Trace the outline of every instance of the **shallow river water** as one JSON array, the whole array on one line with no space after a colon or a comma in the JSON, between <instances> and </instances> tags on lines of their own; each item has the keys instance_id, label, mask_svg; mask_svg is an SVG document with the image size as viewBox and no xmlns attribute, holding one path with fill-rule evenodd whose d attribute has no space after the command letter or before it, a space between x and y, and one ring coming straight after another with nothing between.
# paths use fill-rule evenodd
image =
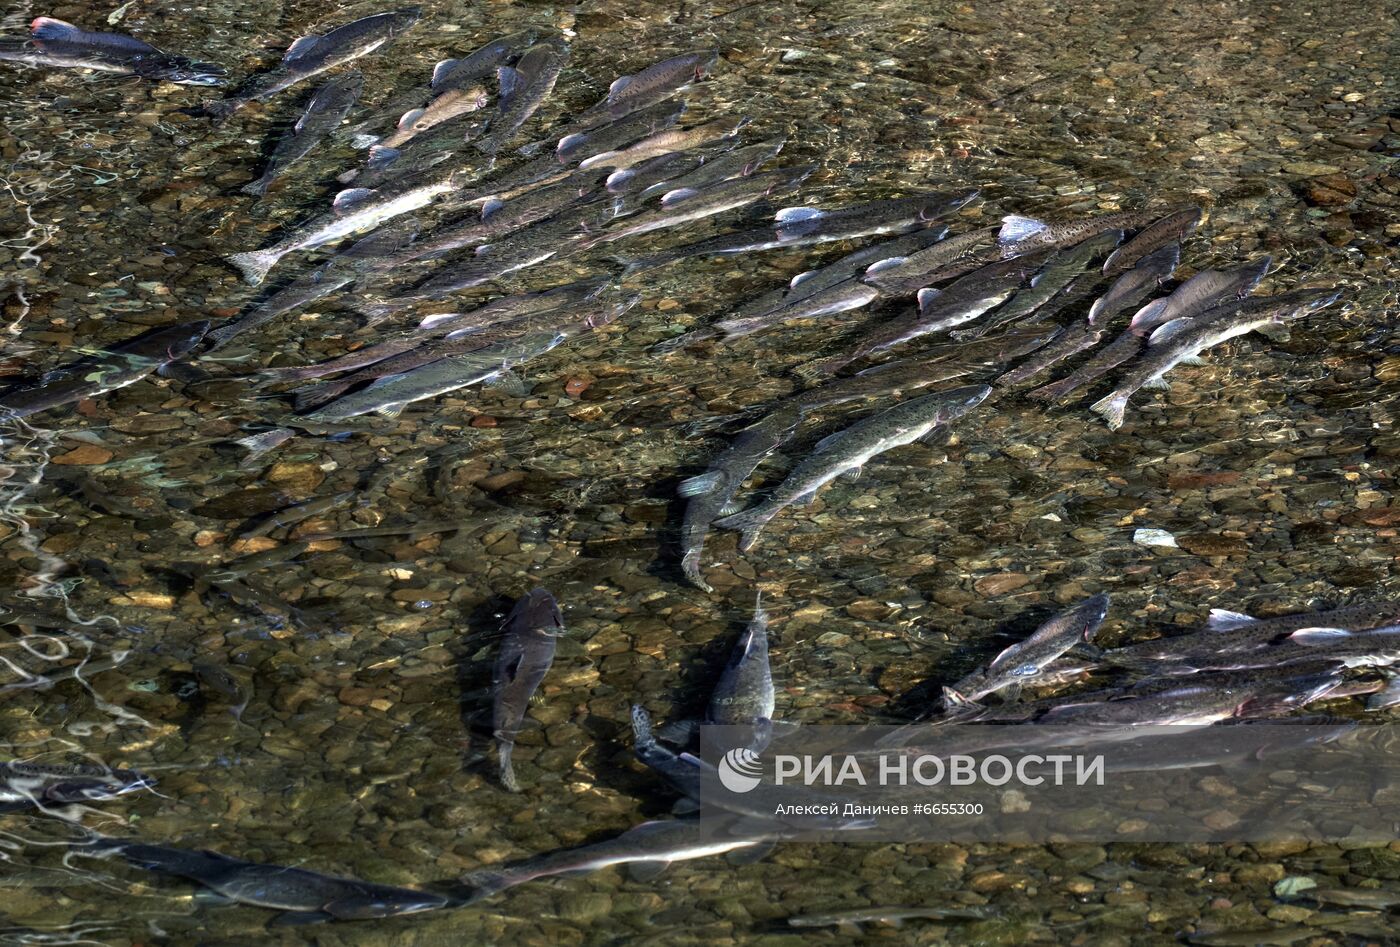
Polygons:
<instances>
[{"instance_id":1,"label":"shallow river water","mask_svg":"<svg viewBox=\"0 0 1400 947\"><path fill-rule=\"evenodd\" d=\"M770 614L778 717L802 723L898 722L1058 606L1108 591L1107 643L1198 624L1211 607L1273 615L1400 595L1395 414L1400 377L1398 41L1392 9L1381 3L828 3L425 3L421 23L386 50L359 61L369 107L425 81L435 62L527 25L564 29L573 55L528 133L595 102L613 78L688 49L718 48L713 75L689 91L686 121L746 115L745 140L786 135L781 166L818 165L789 204L839 205L927 188L983 191L952 223L965 231L1012 213L1060 220L1155 205L1200 204L1209 216L1183 246L1180 275L1272 254L1276 267L1260 288L1340 286L1346 296L1277 342L1244 335L1173 373L1171 390L1138 394L1123 429L1111 432L1081 399L1050 407L1014 394L965 419L945 442L900 447L773 521L748 553L714 529L703 556L709 595L681 578L677 482L702 471L733 430L714 422L794 391L793 367L831 349L849 316L660 355L654 347L857 245L684 260L628 280L641 302L615 323L529 363L518 386L464 390L326 435L303 432L252 463L234 440L278 425L289 406L244 376L339 355L386 330L360 327L356 294L335 295L253 331L178 371L0 429L0 741L7 759L106 763L152 774L158 786L62 819L26 812L0 815L0 943L409 944L1164 943L1188 933L1209 944L1394 942L1387 914L1276 897L1275 882L1305 875L1332 889L1400 883L1400 846L787 844L752 865L698 859L641 883L617 869L527 884L470 907L409 917L278 929L263 908L198 904L190 884L67 853L86 829L399 885L448 884L475 869L609 836L669 811L675 795L632 758L628 708L638 702L661 720L696 716L758 589ZM336 140L313 151L261 203L240 192L311 89L303 85L218 125L182 112L218 92L0 64L2 370L14 380L155 326L233 316L261 295L222 260L319 211L363 154ZM181 5L13 7L2 32L18 36L38 13L132 34L243 76L272 64L292 38L378 9L275 0ZM558 596L568 629L516 752L520 795L497 784L487 694L501 617L516 597L541 584ZM743 213L526 270L464 301L622 271L616 260L737 226ZM985 906L985 919L795 932L788 917L865 906ZM323 533L378 527L380 535L328 537L223 589L198 580L211 567ZM240 716L195 673L201 661L231 668L252 694ZM345 492L346 501L289 528L255 529L269 513ZM781 453L792 461L862 404L828 411ZM1144 546L1140 529L1172 533L1175 546ZM768 463L756 483L775 483L783 464Z\"/></svg>"}]
</instances>

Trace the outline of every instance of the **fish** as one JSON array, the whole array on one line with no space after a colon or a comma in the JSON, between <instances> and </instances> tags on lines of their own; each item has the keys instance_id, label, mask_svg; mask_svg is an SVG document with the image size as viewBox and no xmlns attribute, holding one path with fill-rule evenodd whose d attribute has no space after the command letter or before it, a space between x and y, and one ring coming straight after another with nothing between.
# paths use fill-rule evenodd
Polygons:
<instances>
[{"instance_id":1,"label":"fish","mask_svg":"<svg viewBox=\"0 0 1400 947\"><path fill-rule=\"evenodd\" d=\"M1007 324L1035 314L1037 321L1043 321L1038 312L1082 274L1093 260L1117 246L1123 235L1122 230L1108 230L1090 237L1072 246L1056 251L1037 274L988 320L983 321L973 328L956 331L951 334L954 339L975 338Z\"/></svg>"},{"instance_id":2,"label":"fish","mask_svg":"<svg viewBox=\"0 0 1400 947\"><path fill-rule=\"evenodd\" d=\"M775 694L770 665L767 629L768 616L761 606L761 600L756 600L752 619L738 640L712 693L706 715L707 724L728 727L758 728L765 721L771 723L775 707Z\"/></svg>"},{"instance_id":3,"label":"fish","mask_svg":"<svg viewBox=\"0 0 1400 947\"><path fill-rule=\"evenodd\" d=\"M838 927L841 933L853 936L861 936L863 924L877 924L899 928L905 920L922 919L937 921L957 920L961 921L982 920L991 916L988 908L977 906L915 906L911 907L874 907L788 917L788 925L795 928Z\"/></svg>"},{"instance_id":4,"label":"fish","mask_svg":"<svg viewBox=\"0 0 1400 947\"><path fill-rule=\"evenodd\" d=\"M1257 618L1243 613L1222 609L1211 609L1203 631L1139 642L1103 652L1101 658L1105 663L1127 667L1141 667L1191 661L1200 656L1224 657L1256 651L1281 642L1293 633L1306 628L1326 627L1356 632L1375 629L1400 621L1400 602L1374 602L1317 612L1304 612L1266 618Z\"/></svg>"},{"instance_id":5,"label":"fish","mask_svg":"<svg viewBox=\"0 0 1400 947\"><path fill-rule=\"evenodd\" d=\"M745 206L763 198L791 192L816 169L811 166L757 173L748 177L726 180L699 191L683 188L670 191L662 197L660 208L629 219L619 227L607 229L583 242L578 249L587 250L597 245L699 220Z\"/></svg>"},{"instance_id":6,"label":"fish","mask_svg":"<svg viewBox=\"0 0 1400 947\"><path fill-rule=\"evenodd\" d=\"M603 172L579 172L555 184L538 188L507 201L491 200L483 205L478 216L470 216L435 230L426 238L387 260L376 270L391 271L413 260L439 258L454 250L499 239L554 216L568 206L596 192L604 177Z\"/></svg>"},{"instance_id":7,"label":"fish","mask_svg":"<svg viewBox=\"0 0 1400 947\"><path fill-rule=\"evenodd\" d=\"M241 722L241 717L251 699L250 690L246 687L221 664L212 661L200 659L193 662L192 667L202 687L206 687L223 697L231 706L229 711L236 721Z\"/></svg>"},{"instance_id":8,"label":"fish","mask_svg":"<svg viewBox=\"0 0 1400 947\"><path fill-rule=\"evenodd\" d=\"M85 764L81 765L56 765L12 761L0 763L0 812L19 811L33 807L43 808L66 805L109 801L132 792L153 787L156 780L137 771Z\"/></svg>"},{"instance_id":9,"label":"fish","mask_svg":"<svg viewBox=\"0 0 1400 947\"><path fill-rule=\"evenodd\" d=\"M1196 357L1202 352L1231 338L1253 331L1276 334L1286 322L1308 316L1336 302L1341 296L1341 290L1306 290L1270 297L1250 298L1223 306L1190 320L1177 319L1159 326L1149 339L1148 347L1110 394L1091 405L1091 409L1105 419L1110 429L1116 429L1122 425L1127 404L1132 395L1144 387L1165 387L1164 376L1174 367Z\"/></svg>"},{"instance_id":10,"label":"fish","mask_svg":"<svg viewBox=\"0 0 1400 947\"><path fill-rule=\"evenodd\" d=\"M25 38L0 37L0 60L12 61L38 67L81 68L179 84L210 86L222 84L226 73L222 66L210 63L195 62L182 56L169 54L131 36L87 31L69 22L41 15L31 22L29 36Z\"/></svg>"},{"instance_id":11,"label":"fish","mask_svg":"<svg viewBox=\"0 0 1400 947\"><path fill-rule=\"evenodd\" d=\"M1051 223L1018 215L1008 215L1002 218L1003 224L998 236L1003 255L1009 257L1048 247L1057 247L1074 244L1101 232L1112 230L1137 230L1182 210L1196 209L1188 205L1170 208L1164 213L1163 209L1131 211L1078 220Z\"/></svg>"},{"instance_id":12,"label":"fish","mask_svg":"<svg viewBox=\"0 0 1400 947\"><path fill-rule=\"evenodd\" d=\"M352 490L314 498L288 507L270 514L255 526L240 534L239 539L246 539L268 535L278 529L288 529L308 519L320 516L355 502L360 494Z\"/></svg>"},{"instance_id":13,"label":"fish","mask_svg":"<svg viewBox=\"0 0 1400 947\"><path fill-rule=\"evenodd\" d=\"M1390 708L1400 702L1400 675L1393 675L1387 677L1381 689L1368 698L1366 705L1367 711L1375 711Z\"/></svg>"},{"instance_id":14,"label":"fish","mask_svg":"<svg viewBox=\"0 0 1400 947\"><path fill-rule=\"evenodd\" d=\"M493 704L492 717L493 735L498 747L500 782L510 792L519 792L519 786L514 773L511 756L515 740L523 725L524 716L529 703L553 663L557 640L566 633L560 609L553 595L543 588L536 588L516 602L505 620L501 646L493 671Z\"/></svg>"},{"instance_id":15,"label":"fish","mask_svg":"<svg viewBox=\"0 0 1400 947\"><path fill-rule=\"evenodd\" d=\"M643 191L657 184L664 190L669 188L668 182L700 167L709 158L709 152L702 150L665 153L628 167L615 170L603 169L607 174L605 186L610 195L614 195L614 209L617 216L636 212L643 205L640 196ZM729 147L729 142L721 142L721 147Z\"/></svg>"},{"instance_id":16,"label":"fish","mask_svg":"<svg viewBox=\"0 0 1400 947\"><path fill-rule=\"evenodd\" d=\"M194 881L225 902L283 911L275 924L306 924L334 920L362 920L420 913L452 906L451 899L423 891L324 874L300 868L251 862L207 850L195 851L99 836L87 842L74 843L78 851L100 857L113 853L141 868Z\"/></svg>"},{"instance_id":17,"label":"fish","mask_svg":"<svg viewBox=\"0 0 1400 947\"><path fill-rule=\"evenodd\" d=\"M1298 677L1280 677L1261 680L1247 680L1237 676L1176 685L1165 690L1138 696L1130 693L1117 699L1078 704L1072 698L1051 708L1038 718L1036 724L1069 725L1096 728L1125 728L1124 735L1129 735L1134 728L1146 726L1208 726L1231 718L1274 714L1315 702L1336 686L1341 679L1334 674L1310 674Z\"/></svg>"},{"instance_id":18,"label":"fish","mask_svg":"<svg viewBox=\"0 0 1400 947\"><path fill-rule=\"evenodd\" d=\"M352 71L331 80L318 88L289 132L278 142L261 177L243 187L242 192L262 197L268 188L288 167L311 151L333 129L338 126L355 103L363 86L363 75Z\"/></svg>"},{"instance_id":19,"label":"fish","mask_svg":"<svg viewBox=\"0 0 1400 947\"><path fill-rule=\"evenodd\" d=\"M743 482L763 460L791 436L802 420L802 409L794 403L780 406L738 434L728 447L715 458L705 473L683 480L678 487L679 496L688 500L681 525L682 571L689 582L707 592L714 591L702 576L700 565L704 542L711 524L718 517L734 512L733 500Z\"/></svg>"},{"instance_id":20,"label":"fish","mask_svg":"<svg viewBox=\"0 0 1400 947\"><path fill-rule=\"evenodd\" d=\"M738 177L747 177L761 170L765 164L775 159L785 146L786 138L776 137L750 145L737 148L707 160L691 171L676 178L650 184L640 192L639 197L645 199L679 189L702 190L712 185Z\"/></svg>"},{"instance_id":21,"label":"fish","mask_svg":"<svg viewBox=\"0 0 1400 947\"><path fill-rule=\"evenodd\" d=\"M317 217L296 228L279 242L263 249L234 254L226 258L240 270L245 281L253 285L259 285L281 258L294 251L318 247L379 226L388 221L426 206L439 197L458 189L471 178L472 169L458 169L447 173L429 172L407 178L381 191L359 188L343 190L334 199L332 212Z\"/></svg>"},{"instance_id":22,"label":"fish","mask_svg":"<svg viewBox=\"0 0 1400 947\"><path fill-rule=\"evenodd\" d=\"M540 42L525 51L514 66L500 66L497 70L499 93L497 113L491 120L486 133L471 143L476 149L488 155L494 155L509 141L550 95L560 73L568 61L569 47L561 41Z\"/></svg>"},{"instance_id":23,"label":"fish","mask_svg":"<svg viewBox=\"0 0 1400 947\"><path fill-rule=\"evenodd\" d=\"M1105 261L1102 268L1103 273L1110 276L1134 267L1146 256L1171 243L1179 243L1196 230L1203 216L1202 208L1192 206L1167 215L1143 229L1128 242L1113 252Z\"/></svg>"},{"instance_id":24,"label":"fish","mask_svg":"<svg viewBox=\"0 0 1400 947\"><path fill-rule=\"evenodd\" d=\"M1106 332L1105 328L1085 325L1072 325L1061 332L1052 342L1035 353L1033 357L998 377L994 383L1000 386L1010 386L1045 372L1055 365L1099 344Z\"/></svg>"},{"instance_id":25,"label":"fish","mask_svg":"<svg viewBox=\"0 0 1400 947\"><path fill-rule=\"evenodd\" d=\"M222 121L254 101L263 101L301 82L378 50L418 22L421 10L415 6L371 15L333 29L323 34L302 36L290 45L279 65L269 72L255 76L227 98L205 104L204 112L216 121Z\"/></svg>"},{"instance_id":26,"label":"fish","mask_svg":"<svg viewBox=\"0 0 1400 947\"><path fill-rule=\"evenodd\" d=\"M1400 661L1400 625L1386 625L1371 629L1356 630L1318 626L1295 630L1275 643L1260 648L1232 653L1203 654L1185 658L1178 670L1205 671L1236 671L1255 668L1270 668L1302 662L1326 662L1344 668L1365 668L1388 667Z\"/></svg>"},{"instance_id":27,"label":"fish","mask_svg":"<svg viewBox=\"0 0 1400 947\"><path fill-rule=\"evenodd\" d=\"M420 225L416 218L401 218L371 233L323 263L315 266L261 302L246 315L208 333L205 354L220 348L242 333L335 292L360 280L365 273L379 270L381 266L377 259L399 251L414 240Z\"/></svg>"},{"instance_id":28,"label":"fish","mask_svg":"<svg viewBox=\"0 0 1400 947\"><path fill-rule=\"evenodd\" d=\"M882 322L853 346L839 354L818 359L799 366L794 371L808 381L829 376L854 361L885 351L922 336L946 330L973 320L1007 300L1030 274L1034 272L1045 253L1041 252L990 264L963 276L943 290L928 288L919 290L917 309L902 316Z\"/></svg>"},{"instance_id":29,"label":"fish","mask_svg":"<svg viewBox=\"0 0 1400 947\"><path fill-rule=\"evenodd\" d=\"M472 888L471 904L523 883L557 875L590 872L617 865L627 865L633 880L644 881L654 879L673 863L758 848L765 851L782 830L775 825L767 829L753 819L751 828L727 830L725 824L710 826L693 819L671 819L645 822L612 839L542 855L505 868L480 870L464 876L462 880Z\"/></svg>"},{"instance_id":30,"label":"fish","mask_svg":"<svg viewBox=\"0 0 1400 947\"><path fill-rule=\"evenodd\" d=\"M484 86L476 85L461 89L454 89L440 93L425 106L408 110L400 117L394 131L375 142L371 149L371 165L383 160L385 149L393 149L397 159L399 149L417 136L445 123L476 112L484 108L489 101L489 96Z\"/></svg>"},{"instance_id":31,"label":"fish","mask_svg":"<svg viewBox=\"0 0 1400 947\"><path fill-rule=\"evenodd\" d=\"M473 88L480 79L496 76L496 68L516 62L523 51L534 45L540 32L532 27L526 29L494 39L466 56L458 59L445 59L437 63L432 73L431 88L434 95Z\"/></svg>"},{"instance_id":32,"label":"fish","mask_svg":"<svg viewBox=\"0 0 1400 947\"><path fill-rule=\"evenodd\" d=\"M860 275L882 260L907 256L937 243L946 235L946 227L937 225L854 251L816 270L805 271L794 276L788 285L755 298L727 318L715 323L714 328L723 331L727 339L738 338L786 321L858 308L881 297L880 291L859 280Z\"/></svg>"},{"instance_id":33,"label":"fish","mask_svg":"<svg viewBox=\"0 0 1400 947\"><path fill-rule=\"evenodd\" d=\"M146 332L81 360L50 371L33 384L11 388L0 393L0 421L23 418L38 412L92 398L135 383L152 373L184 357L200 344L210 326L208 319Z\"/></svg>"},{"instance_id":34,"label":"fish","mask_svg":"<svg viewBox=\"0 0 1400 947\"><path fill-rule=\"evenodd\" d=\"M715 521L714 526L741 531L740 549L745 551L752 547L763 527L781 510L792 503L809 501L823 485L844 474L858 475L862 465L885 451L929 436L936 430L972 410L992 393L988 386L967 386L905 401L824 438L813 447L811 454L797 465L763 503Z\"/></svg>"},{"instance_id":35,"label":"fish","mask_svg":"<svg viewBox=\"0 0 1400 947\"><path fill-rule=\"evenodd\" d=\"M833 241L880 235L897 234L933 225L938 219L954 212L976 199L980 192L974 191L957 195L927 194L829 210L807 207L788 207L778 211L771 225L735 234L726 234L673 249L629 264L629 270L651 267L695 256L726 255L819 244Z\"/></svg>"},{"instance_id":36,"label":"fish","mask_svg":"<svg viewBox=\"0 0 1400 947\"><path fill-rule=\"evenodd\" d=\"M1021 687L1038 683L1052 664L1069 650L1092 641L1107 614L1110 602L1109 595L1099 594L1058 613L1042 625L1029 637L1006 648L986 666L943 689L944 705L950 710L977 703L981 697L1006 690L1006 701L1015 700Z\"/></svg>"},{"instance_id":37,"label":"fish","mask_svg":"<svg viewBox=\"0 0 1400 947\"><path fill-rule=\"evenodd\" d=\"M428 339L448 332L466 328L482 328L536 313L557 309L592 298L610 284L606 277L579 281L538 293L529 293L500 297L466 312L426 316L416 328L401 332L378 343L367 345L339 357L311 365L266 370L263 374L268 383L309 379L360 368L413 349Z\"/></svg>"},{"instance_id":38,"label":"fish","mask_svg":"<svg viewBox=\"0 0 1400 947\"><path fill-rule=\"evenodd\" d=\"M575 134L624 118L632 113L667 100L707 74L719 57L717 49L686 53L654 64L633 75L619 77L612 83L606 96L544 140L530 143L520 149L522 154L533 154L550 142Z\"/></svg>"},{"instance_id":39,"label":"fish","mask_svg":"<svg viewBox=\"0 0 1400 947\"><path fill-rule=\"evenodd\" d=\"M719 119L682 129L672 128L659 132L621 149L596 153L582 160L578 166L581 171L601 166L623 171L650 159L673 153L701 147L733 138L749 119L743 117Z\"/></svg>"},{"instance_id":40,"label":"fish","mask_svg":"<svg viewBox=\"0 0 1400 947\"><path fill-rule=\"evenodd\" d=\"M1097 298L1091 306L1086 320L1092 325L1106 325L1125 309L1138 304L1162 284L1172 278L1180 257L1180 245L1174 242L1164 246L1141 258L1135 266L1121 273L1104 294Z\"/></svg>"},{"instance_id":41,"label":"fish","mask_svg":"<svg viewBox=\"0 0 1400 947\"><path fill-rule=\"evenodd\" d=\"M1266 255L1261 260L1230 271L1205 270L1198 273L1180 285L1171 295L1146 304L1135 314L1128 328L1116 339L1068 377L1029 392L1030 397L1048 401L1060 400L1082 387L1094 381L1139 353L1145 345L1147 336L1158 326L1178 318L1191 318L1220 304L1247 296L1267 271L1271 261Z\"/></svg>"},{"instance_id":42,"label":"fish","mask_svg":"<svg viewBox=\"0 0 1400 947\"><path fill-rule=\"evenodd\" d=\"M989 227L954 236L903 258L895 257L882 260L868 268L863 278L865 282L888 294L895 295L918 290L937 282L965 274L997 259L995 253L988 260L989 252L996 250L997 227Z\"/></svg>"}]
</instances>

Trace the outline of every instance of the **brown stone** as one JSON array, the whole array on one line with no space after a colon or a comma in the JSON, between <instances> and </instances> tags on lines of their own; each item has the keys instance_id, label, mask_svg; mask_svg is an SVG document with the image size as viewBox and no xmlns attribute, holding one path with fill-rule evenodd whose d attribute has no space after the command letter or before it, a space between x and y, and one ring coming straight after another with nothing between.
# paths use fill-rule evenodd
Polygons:
<instances>
[{"instance_id":1,"label":"brown stone","mask_svg":"<svg viewBox=\"0 0 1400 947\"><path fill-rule=\"evenodd\" d=\"M1030 576L1017 573L1000 573L983 577L974 583L975 590L981 595L991 597L1011 592L1028 584L1031 580Z\"/></svg>"},{"instance_id":2,"label":"brown stone","mask_svg":"<svg viewBox=\"0 0 1400 947\"><path fill-rule=\"evenodd\" d=\"M1209 471L1178 474L1170 476L1168 480L1169 488L1175 490L1194 489L1233 484L1240 479L1241 473L1233 471Z\"/></svg>"},{"instance_id":3,"label":"brown stone","mask_svg":"<svg viewBox=\"0 0 1400 947\"><path fill-rule=\"evenodd\" d=\"M52 463L59 465L98 465L107 463L113 458L113 452L94 445L84 444L62 455L53 458Z\"/></svg>"},{"instance_id":4,"label":"brown stone","mask_svg":"<svg viewBox=\"0 0 1400 947\"><path fill-rule=\"evenodd\" d=\"M1356 197L1357 191L1355 184L1343 174L1327 174L1308 180L1304 186L1304 195L1307 201L1315 206L1329 207L1347 204Z\"/></svg>"},{"instance_id":5,"label":"brown stone","mask_svg":"<svg viewBox=\"0 0 1400 947\"><path fill-rule=\"evenodd\" d=\"M272 465L264 476L268 482L285 488L299 495L309 495L325 480L326 474L315 462L279 462Z\"/></svg>"},{"instance_id":6,"label":"brown stone","mask_svg":"<svg viewBox=\"0 0 1400 947\"><path fill-rule=\"evenodd\" d=\"M1195 555L1206 557L1245 555L1248 551L1248 545L1241 539L1206 533L1179 535L1177 541L1180 547Z\"/></svg>"},{"instance_id":7,"label":"brown stone","mask_svg":"<svg viewBox=\"0 0 1400 947\"><path fill-rule=\"evenodd\" d=\"M476 485L485 491L499 491L523 482L526 478L525 472L516 470L493 475L480 479Z\"/></svg>"}]
</instances>

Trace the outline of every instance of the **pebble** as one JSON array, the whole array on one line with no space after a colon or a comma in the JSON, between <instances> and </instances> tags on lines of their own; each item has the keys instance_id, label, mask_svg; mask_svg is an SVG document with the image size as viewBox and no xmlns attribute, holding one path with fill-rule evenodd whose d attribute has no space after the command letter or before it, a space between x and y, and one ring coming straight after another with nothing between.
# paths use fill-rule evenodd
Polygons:
<instances>
[{"instance_id":1,"label":"pebble","mask_svg":"<svg viewBox=\"0 0 1400 947\"><path fill-rule=\"evenodd\" d=\"M51 462L58 465L91 466L105 464L112 460L114 455L112 451L93 445L84 444L68 452L54 457Z\"/></svg>"}]
</instances>

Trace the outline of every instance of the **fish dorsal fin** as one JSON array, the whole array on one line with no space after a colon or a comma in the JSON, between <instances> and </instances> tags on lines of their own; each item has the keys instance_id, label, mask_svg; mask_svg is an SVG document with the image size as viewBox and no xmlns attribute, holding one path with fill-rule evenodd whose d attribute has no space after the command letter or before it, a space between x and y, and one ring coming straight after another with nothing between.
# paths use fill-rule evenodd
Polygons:
<instances>
[{"instance_id":1,"label":"fish dorsal fin","mask_svg":"<svg viewBox=\"0 0 1400 947\"><path fill-rule=\"evenodd\" d=\"M30 24L30 38L41 41L73 40L82 35L83 31L74 24L56 18L45 16L36 17Z\"/></svg>"},{"instance_id":2,"label":"fish dorsal fin","mask_svg":"<svg viewBox=\"0 0 1400 947\"><path fill-rule=\"evenodd\" d=\"M899 256L895 256L877 262L868 267L865 271L864 276L870 276L891 268L899 266L907 261L907 257Z\"/></svg>"},{"instance_id":3,"label":"fish dorsal fin","mask_svg":"<svg viewBox=\"0 0 1400 947\"><path fill-rule=\"evenodd\" d=\"M384 145L376 144L370 146L366 163L367 170L381 170L393 164L401 155L400 149Z\"/></svg>"},{"instance_id":4,"label":"fish dorsal fin","mask_svg":"<svg viewBox=\"0 0 1400 947\"><path fill-rule=\"evenodd\" d=\"M920 313L926 312L942 294L939 290L932 288L923 288L918 291L917 296L918 309Z\"/></svg>"},{"instance_id":5,"label":"fish dorsal fin","mask_svg":"<svg viewBox=\"0 0 1400 947\"><path fill-rule=\"evenodd\" d=\"M617 97L632 83L632 76L622 76L613 81L610 85L606 100L610 103L616 101Z\"/></svg>"},{"instance_id":6,"label":"fish dorsal fin","mask_svg":"<svg viewBox=\"0 0 1400 947\"><path fill-rule=\"evenodd\" d=\"M1207 629L1218 631L1234 630L1259 620L1247 614L1223 609L1211 609L1206 624Z\"/></svg>"},{"instance_id":7,"label":"fish dorsal fin","mask_svg":"<svg viewBox=\"0 0 1400 947\"><path fill-rule=\"evenodd\" d=\"M992 659L988 666L988 670L998 670L1007 662L1015 657L1019 652L1024 642L1015 642L1004 649Z\"/></svg>"},{"instance_id":8,"label":"fish dorsal fin","mask_svg":"<svg viewBox=\"0 0 1400 947\"><path fill-rule=\"evenodd\" d=\"M1353 632L1339 628L1313 627L1298 630L1289 635L1287 640L1294 643L1306 645L1322 645L1335 642L1352 636Z\"/></svg>"},{"instance_id":9,"label":"fish dorsal fin","mask_svg":"<svg viewBox=\"0 0 1400 947\"><path fill-rule=\"evenodd\" d=\"M487 220L497 213L501 208L505 206L505 202L498 198L490 198L482 205L481 216L481 220Z\"/></svg>"},{"instance_id":10,"label":"fish dorsal fin","mask_svg":"<svg viewBox=\"0 0 1400 947\"><path fill-rule=\"evenodd\" d=\"M497 71L500 103L503 105L523 88L525 84L525 77L517 69L507 66L500 66Z\"/></svg>"},{"instance_id":11,"label":"fish dorsal fin","mask_svg":"<svg viewBox=\"0 0 1400 947\"><path fill-rule=\"evenodd\" d=\"M817 271L814 270L810 271L805 271L796 275L790 280L789 289L795 288L815 275Z\"/></svg>"},{"instance_id":12,"label":"fish dorsal fin","mask_svg":"<svg viewBox=\"0 0 1400 947\"><path fill-rule=\"evenodd\" d=\"M812 450L813 453L819 453L837 443L846 432L844 429L824 437L813 445Z\"/></svg>"},{"instance_id":13,"label":"fish dorsal fin","mask_svg":"<svg viewBox=\"0 0 1400 947\"><path fill-rule=\"evenodd\" d=\"M670 207L682 202L694 196L700 192L697 189L688 187L675 189L667 192L662 196L660 203L662 207Z\"/></svg>"},{"instance_id":14,"label":"fish dorsal fin","mask_svg":"<svg viewBox=\"0 0 1400 947\"><path fill-rule=\"evenodd\" d=\"M403 377L405 373L401 372L395 374L387 375L377 379L367 386L366 390L382 387L396 382Z\"/></svg>"},{"instance_id":15,"label":"fish dorsal fin","mask_svg":"<svg viewBox=\"0 0 1400 947\"><path fill-rule=\"evenodd\" d=\"M1160 345L1186 330L1195 321L1190 318L1184 317L1170 320L1156 327L1148 338L1148 345L1153 346Z\"/></svg>"},{"instance_id":16,"label":"fish dorsal fin","mask_svg":"<svg viewBox=\"0 0 1400 947\"><path fill-rule=\"evenodd\" d=\"M998 242L1002 244L1014 243L1039 234L1045 231L1049 226L1043 222L1037 219L1012 214L1002 218L1003 225L998 235Z\"/></svg>"},{"instance_id":17,"label":"fish dorsal fin","mask_svg":"<svg viewBox=\"0 0 1400 947\"><path fill-rule=\"evenodd\" d=\"M333 202L333 209L336 214L345 214L358 203L374 195L375 191L368 188L352 188L341 191L337 194Z\"/></svg>"},{"instance_id":18,"label":"fish dorsal fin","mask_svg":"<svg viewBox=\"0 0 1400 947\"><path fill-rule=\"evenodd\" d=\"M397 124L397 128L404 129L411 127L416 122L425 114L426 109L420 107L405 112L400 118Z\"/></svg>"},{"instance_id":19,"label":"fish dorsal fin","mask_svg":"<svg viewBox=\"0 0 1400 947\"><path fill-rule=\"evenodd\" d=\"M1168 303L1166 298L1162 298L1151 301L1139 309L1130 322L1129 330L1137 335L1143 335L1160 324L1160 317L1167 307Z\"/></svg>"},{"instance_id":20,"label":"fish dorsal fin","mask_svg":"<svg viewBox=\"0 0 1400 947\"><path fill-rule=\"evenodd\" d=\"M306 56L319 43L322 37L315 35L309 35L298 38L288 48L283 58L284 64Z\"/></svg>"},{"instance_id":21,"label":"fish dorsal fin","mask_svg":"<svg viewBox=\"0 0 1400 947\"><path fill-rule=\"evenodd\" d=\"M721 471L716 470L706 472L683 480L677 487L678 495L682 497L692 497L711 492L722 482L726 475Z\"/></svg>"},{"instance_id":22,"label":"fish dorsal fin","mask_svg":"<svg viewBox=\"0 0 1400 947\"><path fill-rule=\"evenodd\" d=\"M454 59L444 59L436 64L433 70L430 82L430 88L436 88L447 74L457 65L458 60Z\"/></svg>"}]
</instances>

